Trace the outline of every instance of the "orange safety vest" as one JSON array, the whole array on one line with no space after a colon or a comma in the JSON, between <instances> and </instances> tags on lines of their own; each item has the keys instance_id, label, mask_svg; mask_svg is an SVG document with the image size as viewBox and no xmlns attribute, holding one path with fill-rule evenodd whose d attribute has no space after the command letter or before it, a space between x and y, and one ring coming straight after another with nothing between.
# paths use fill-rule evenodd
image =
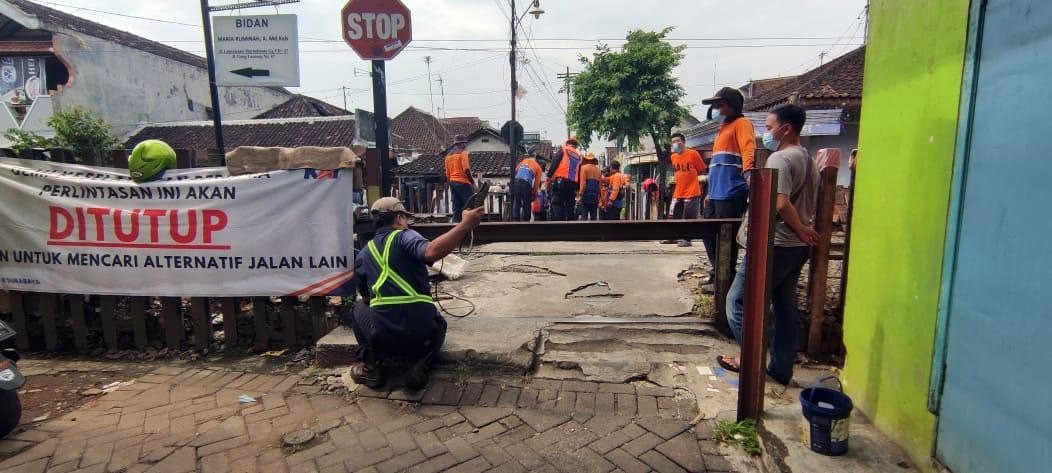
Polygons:
<instances>
[{"instance_id":1,"label":"orange safety vest","mask_svg":"<svg viewBox=\"0 0 1052 473\"><path fill-rule=\"evenodd\" d=\"M563 155L559 165L553 177L563 179L568 181L577 182L579 170L582 159L575 148L565 144L562 149Z\"/></svg>"}]
</instances>

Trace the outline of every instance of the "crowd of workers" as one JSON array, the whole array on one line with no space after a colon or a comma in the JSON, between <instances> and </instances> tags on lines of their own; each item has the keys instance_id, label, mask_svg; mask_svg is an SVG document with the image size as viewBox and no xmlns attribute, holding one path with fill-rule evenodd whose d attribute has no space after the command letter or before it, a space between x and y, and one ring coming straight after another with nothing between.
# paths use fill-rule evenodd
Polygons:
<instances>
[{"instance_id":1,"label":"crowd of workers","mask_svg":"<svg viewBox=\"0 0 1052 473\"><path fill-rule=\"evenodd\" d=\"M444 339L446 324L437 311L428 290L426 265L443 259L481 220L483 208L466 209L476 184L472 178L466 138L459 134L444 161L453 201L455 228L431 242L409 228L413 217L396 198L382 198L372 205L377 234L356 257L356 275L362 300L355 308L351 323L359 344L359 361L350 374L358 382L372 386L383 384L380 362L388 357L407 356L414 360L406 372L409 387L421 387L426 381L426 373ZM817 165L799 140L807 114L796 105L783 105L768 113L762 143L771 153L764 166L777 170L777 214L771 270L772 304L775 318L768 372L779 383L788 384L792 376L798 320L796 297L797 278L819 236L812 228L819 181ZM726 87L701 102L708 107L707 118L721 124L707 166L697 151L687 148L682 133L672 135L671 162L677 184L671 196L670 217L679 219L708 218L741 218L746 213L750 171L755 168L756 135L752 122L742 114L744 99L738 90ZM576 139L570 137L549 162L546 156L525 156L517 165L511 187L513 221L554 219L575 220L618 219L624 206L624 193L628 180L615 160L604 170L591 153L582 154ZM736 340L741 341L746 265L744 261L736 269L727 299L728 320ZM729 371L739 371L737 356L719 356L717 362ZM710 262L716 260L715 240L703 239ZM747 227L741 227L731 252L737 256L739 243L744 245ZM707 173L708 191L704 199L698 177ZM650 178L642 184L646 192L654 192L657 186ZM689 239L678 243L690 246Z\"/></svg>"}]
</instances>

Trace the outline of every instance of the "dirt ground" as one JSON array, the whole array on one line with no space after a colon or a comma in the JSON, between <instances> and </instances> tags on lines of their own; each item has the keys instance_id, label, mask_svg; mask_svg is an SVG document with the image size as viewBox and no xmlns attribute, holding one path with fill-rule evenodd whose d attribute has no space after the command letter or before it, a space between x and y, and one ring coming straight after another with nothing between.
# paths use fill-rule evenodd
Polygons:
<instances>
[{"instance_id":1,"label":"dirt ground","mask_svg":"<svg viewBox=\"0 0 1052 473\"><path fill-rule=\"evenodd\" d=\"M34 375L19 392L23 408L22 425L40 422L52 418L58 417L79 407L97 396L85 391L91 388L100 388L111 383L131 380L150 372L155 366L144 364L115 364L113 371L99 372L65 372Z\"/></svg>"}]
</instances>

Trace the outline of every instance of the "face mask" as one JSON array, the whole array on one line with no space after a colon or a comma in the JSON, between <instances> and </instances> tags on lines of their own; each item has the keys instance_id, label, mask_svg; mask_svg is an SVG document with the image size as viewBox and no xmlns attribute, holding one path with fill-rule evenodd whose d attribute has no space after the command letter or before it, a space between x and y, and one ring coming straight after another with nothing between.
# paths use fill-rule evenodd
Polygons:
<instances>
[{"instance_id":1,"label":"face mask","mask_svg":"<svg viewBox=\"0 0 1052 473\"><path fill-rule=\"evenodd\" d=\"M765 132L762 138L763 143L766 148L771 151L777 151L779 148L781 143L780 140L774 138L774 133L780 129L781 127L774 129L774 132L768 131Z\"/></svg>"},{"instance_id":2,"label":"face mask","mask_svg":"<svg viewBox=\"0 0 1052 473\"><path fill-rule=\"evenodd\" d=\"M672 151L676 153L679 153L683 151L683 147L682 144L676 143L672 145Z\"/></svg>"},{"instance_id":3,"label":"face mask","mask_svg":"<svg viewBox=\"0 0 1052 473\"><path fill-rule=\"evenodd\" d=\"M714 122L721 123L723 122L723 117L720 113L719 110L714 108L713 110L712 108L711 118Z\"/></svg>"}]
</instances>

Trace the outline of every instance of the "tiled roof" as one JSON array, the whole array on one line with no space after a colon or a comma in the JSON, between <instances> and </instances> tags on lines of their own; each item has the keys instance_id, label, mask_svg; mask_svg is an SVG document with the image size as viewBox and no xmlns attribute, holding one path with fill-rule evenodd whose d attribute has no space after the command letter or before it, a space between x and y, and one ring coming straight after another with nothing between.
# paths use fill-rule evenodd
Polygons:
<instances>
[{"instance_id":1,"label":"tiled roof","mask_svg":"<svg viewBox=\"0 0 1052 473\"><path fill-rule=\"evenodd\" d=\"M255 117L255 119L305 118L310 117L326 117L351 115L351 112L314 98L301 95L295 95L286 101Z\"/></svg>"},{"instance_id":2,"label":"tiled roof","mask_svg":"<svg viewBox=\"0 0 1052 473\"><path fill-rule=\"evenodd\" d=\"M780 87L797 78L799 76L784 76L786 77L781 77L762 79L749 81L746 85L741 88L744 93L744 89L751 88L751 97L759 97L768 93Z\"/></svg>"},{"instance_id":3,"label":"tiled roof","mask_svg":"<svg viewBox=\"0 0 1052 473\"><path fill-rule=\"evenodd\" d=\"M487 122L482 120L478 117L450 117L439 119L450 135L455 135L460 134L469 135L480 129L488 126Z\"/></svg>"},{"instance_id":4,"label":"tiled roof","mask_svg":"<svg viewBox=\"0 0 1052 473\"><path fill-rule=\"evenodd\" d=\"M422 154L435 154L440 152L452 143L453 137L438 119L431 115L411 106L390 121L390 130L392 137L392 146L397 148L414 150Z\"/></svg>"},{"instance_id":5,"label":"tiled roof","mask_svg":"<svg viewBox=\"0 0 1052 473\"><path fill-rule=\"evenodd\" d=\"M745 111L761 111L768 110L778 105L789 102L791 97L795 97L795 101L806 108L808 102L830 105L830 101L861 101L862 92L865 46L862 46L817 68L807 72L763 95L746 101Z\"/></svg>"},{"instance_id":6,"label":"tiled roof","mask_svg":"<svg viewBox=\"0 0 1052 473\"><path fill-rule=\"evenodd\" d=\"M253 120L230 121L223 124L224 144L228 150L240 146L283 147L314 146L328 147L351 146L355 143L356 128L353 116L305 119ZM161 139L174 148L197 149L210 149L216 147L212 122L186 122L167 125L146 126L127 140L126 147L130 148L142 140L151 139Z\"/></svg>"},{"instance_id":7,"label":"tiled roof","mask_svg":"<svg viewBox=\"0 0 1052 473\"><path fill-rule=\"evenodd\" d=\"M509 173L509 152L471 152L469 156L472 173L481 173L485 177L507 177ZM445 175L444 157L435 154L421 155L412 162L394 169L391 174L403 176L438 177Z\"/></svg>"}]
</instances>

